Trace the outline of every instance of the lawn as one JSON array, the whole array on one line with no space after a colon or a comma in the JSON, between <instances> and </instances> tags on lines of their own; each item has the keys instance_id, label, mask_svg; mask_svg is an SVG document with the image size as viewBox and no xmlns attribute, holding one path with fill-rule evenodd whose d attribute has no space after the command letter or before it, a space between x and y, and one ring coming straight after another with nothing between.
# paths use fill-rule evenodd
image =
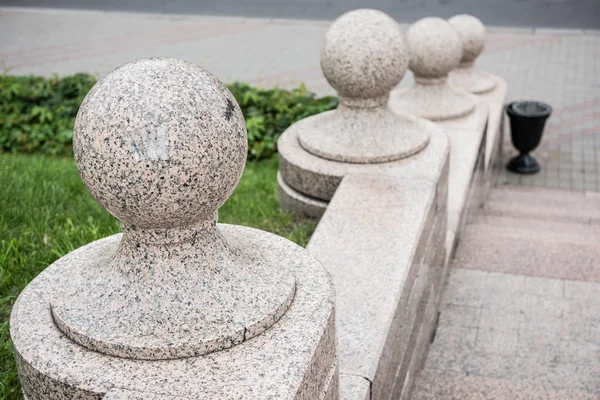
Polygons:
<instances>
[{"instance_id":1,"label":"lawn","mask_svg":"<svg viewBox=\"0 0 600 400\"><path fill-rule=\"evenodd\" d=\"M35 155L16 155L0 154L0 399L22 399L14 362L8 323L11 307L19 293L37 274L56 259L89 242L119 232L118 222L93 200L82 183L72 159ZM250 226L272 232L305 246L316 225L309 221L295 221L292 216L279 210L276 181L277 157L272 157L265 160L248 163L241 181L233 195L219 211L219 222Z\"/></svg>"}]
</instances>

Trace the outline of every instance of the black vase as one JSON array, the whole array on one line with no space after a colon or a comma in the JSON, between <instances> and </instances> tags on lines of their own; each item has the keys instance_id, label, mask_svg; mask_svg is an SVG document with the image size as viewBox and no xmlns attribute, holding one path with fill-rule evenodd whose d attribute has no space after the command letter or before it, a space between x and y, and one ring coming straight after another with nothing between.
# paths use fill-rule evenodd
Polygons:
<instances>
[{"instance_id":1,"label":"black vase","mask_svg":"<svg viewBox=\"0 0 600 400\"><path fill-rule=\"evenodd\" d=\"M540 171L540 167L536 159L532 157L529 153L535 149L540 143L546 122L552 111L551 106L542 102L532 101L515 101L507 105L506 111L510 121L512 142L514 146L521 154L511 159L506 167L509 171L521 174L533 174Z\"/></svg>"}]
</instances>

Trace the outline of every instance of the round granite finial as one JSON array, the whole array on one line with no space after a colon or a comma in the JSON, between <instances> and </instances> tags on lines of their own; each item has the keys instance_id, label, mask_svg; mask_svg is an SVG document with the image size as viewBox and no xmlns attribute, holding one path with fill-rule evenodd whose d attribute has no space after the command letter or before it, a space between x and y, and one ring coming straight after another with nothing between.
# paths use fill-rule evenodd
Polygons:
<instances>
[{"instance_id":1,"label":"round granite finial","mask_svg":"<svg viewBox=\"0 0 600 400\"><path fill-rule=\"evenodd\" d=\"M295 280L285 266L269 264L244 248L244 244L225 239L217 227L217 210L232 193L243 172L247 151L247 136L243 115L234 97L220 81L197 65L173 59L156 58L141 60L123 65L98 82L87 95L78 113L74 131L74 154L82 179L93 197L122 223L123 237L116 252L98 260L80 260L73 266L72 281L55 295L51 305L55 322L66 335L79 344L105 354L134 359L165 359L195 356L230 347L263 332L285 313L294 298Z\"/></svg>"},{"instance_id":2,"label":"round granite finial","mask_svg":"<svg viewBox=\"0 0 600 400\"><path fill-rule=\"evenodd\" d=\"M459 34L462 44L462 54L461 63L473 62L482 52L485 46L485 28L482 22L476 17L466 14L459 14L447 20L455 29Z\"/></svg>"},{"instance_id":3,"label":"round granite finial","mask_svg":"<svg viewBox=\"0 0 600 400\"><path fill-rule=\"evenodd\" d=\"M410 61L409 68L414 74L416 78L443 78L453 69L459 64L462 53L462 49L459 35L446 21L440 18L431 17L422 19L411 25L406 33L407 40L410 53Z\"/></svg>"},{"instance_id":4,"label":"round granite finial","mask_svg":"<svg viewBox=\"0 0 600 400\"><path fill-rule=\"evenodd\" d=\"M390 92L400 81L406 72L408 61L408 55L404 39L399 26L393 19L384 13L373 9L360 9L345 13L333 22L326 34L321 51L321 67L324 75L330 84L338 93L340 102L350 106L363 107L376 106L386 103Z\"/></svg>"},{"instance_id":5,"label":"round granite finial","mask_svg":"<svg viewBox=\"0 0 600 400\"><path fill-rule=\"evenodd\" d=\"M459 14L447 20L455 29L458 32L462 42L463 53L460 65L451 73L451 83L456 86L463 88L473 93L483 93L495 88L495 81L487 74L475 70L473 66L476 59L483 51L485 47L485 27L479 19L471 15L465 14Z\"/></svg>"},{"instance_id":6,"label":"round granite finial","mask_svg":"<svg viewBox=\"0 0 600 400\"><path fill-rule=\"evenodd\" d=\"M243 116L232 95L215 77L193 64L173 59L147 59L125 64L105 77L86 97L79 111L74 130L74 154L81 177L93 197L125 225L140 228L170 228L191 225L201 220L214 219L215 212L229 197L240 179L245 164L247 149L247 138Z\"/></svg>"},{"instance_id":7,"label":"round granite finial","mask_svg":"<svg viewBox=\"0 0 600 400\"><path fill-rule=\"evenodd\" d=\"M410 56L409 69L413 72L415 79L415 85L408 90L393 94L389 104L397 112L405 112L432 120L442 120L462 117L472 112L476 105L476 99L466 93L453 90L448 84L448 74L459 65L462 55L462 46L459 34L448 22L440 18L431 17L420 20L411 25L407 31L406 35Z\"/></svg>"},{"instance_id":8,"label":"round granite finial","mask_svg":"<svg viewBox=\"0 0 600 400\"><path fill-rule=\"evenodd\" d=\"M429 141L429 133L425 130L414 129L414 125L395 115L388 107L389 92L399 83L406 71L408 63L408 54L403 34L398 24L389 16L379 11L370 9L359 9L344 14L334 21L327 32L321 52L321 66L326 79L338 93L340 103L337 109L320 117L318 125L307 127L299 132L298 141L305 150L317 156L335 161L351 163L375 163L393 161L410 156L422 150Z\"/></svg>"}]
</instances>

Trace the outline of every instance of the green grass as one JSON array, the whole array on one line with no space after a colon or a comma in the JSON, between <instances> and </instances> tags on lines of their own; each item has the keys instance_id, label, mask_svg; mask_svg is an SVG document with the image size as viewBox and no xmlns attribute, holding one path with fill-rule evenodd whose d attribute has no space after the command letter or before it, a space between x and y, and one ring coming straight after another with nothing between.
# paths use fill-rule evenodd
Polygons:
<instances>
[{"instance_id":1,"label":"green grass","mask_svg":"<svg viewBox=\"0 0 600 400\"><path fill-rule=\"evenodd\" d=\"M22 399L14 363L8 323L11 307L19 293L35 276L56 259L89 242L119 232L118 222L92 199L80 179L73 160L49 157L0 154L0 400ZM278 234L305 246L315 227L315 222L297 221L279 209L276 183L277 159L272 158L263 161L247 164L243 177L234 194L219 211L219 222L250 226Z\"/></svg>"}]
</instances>

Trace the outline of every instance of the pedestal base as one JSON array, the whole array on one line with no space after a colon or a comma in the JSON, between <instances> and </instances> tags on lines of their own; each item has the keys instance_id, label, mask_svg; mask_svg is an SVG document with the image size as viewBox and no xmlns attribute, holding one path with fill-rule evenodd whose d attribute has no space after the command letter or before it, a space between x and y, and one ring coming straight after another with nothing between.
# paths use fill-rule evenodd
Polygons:
<instances>
[{"instance_id":1,"label":"pedestal base","mask_svg":"<svg viewBox=\"0 0 600 400\"><path fill-rule=\"evenodd\" d=\"M539 164L535 158L528 154L520 154L510 160L506 166L507 170L515 173L522 174L534 174L539 172L541 168L540 168Z\"/></svg>"},{"instance_id":2,"label":"pedestal base","mask_svg":"<svg viewBox=\"0 0 600 400\"><path fill-rule=\"evenodd\" d=\"M101 398L108 394L111 399L134 399L138 396L168 398L214 399L221 398L262 399L266 398L305 399L337 399L338 381L333 289L330 277L319 263L302 248L278 236L254 229L229 225L218 225L223 237L229 243L242 246L247 255L263 260L274 268L286 268L296 279L296 292L292 303L286 313L263 333L230 348L195 357L151 361L127 359L105 355L81 346L67 338L57 327L50 312L50 302L54 293L70 279L73 266L115 252L122 235L115 235L89 244L63 257L47 268L27 286L16 301L11 316L11 334L24 395L29 400Z\"/></svg>"}]
</instances>

